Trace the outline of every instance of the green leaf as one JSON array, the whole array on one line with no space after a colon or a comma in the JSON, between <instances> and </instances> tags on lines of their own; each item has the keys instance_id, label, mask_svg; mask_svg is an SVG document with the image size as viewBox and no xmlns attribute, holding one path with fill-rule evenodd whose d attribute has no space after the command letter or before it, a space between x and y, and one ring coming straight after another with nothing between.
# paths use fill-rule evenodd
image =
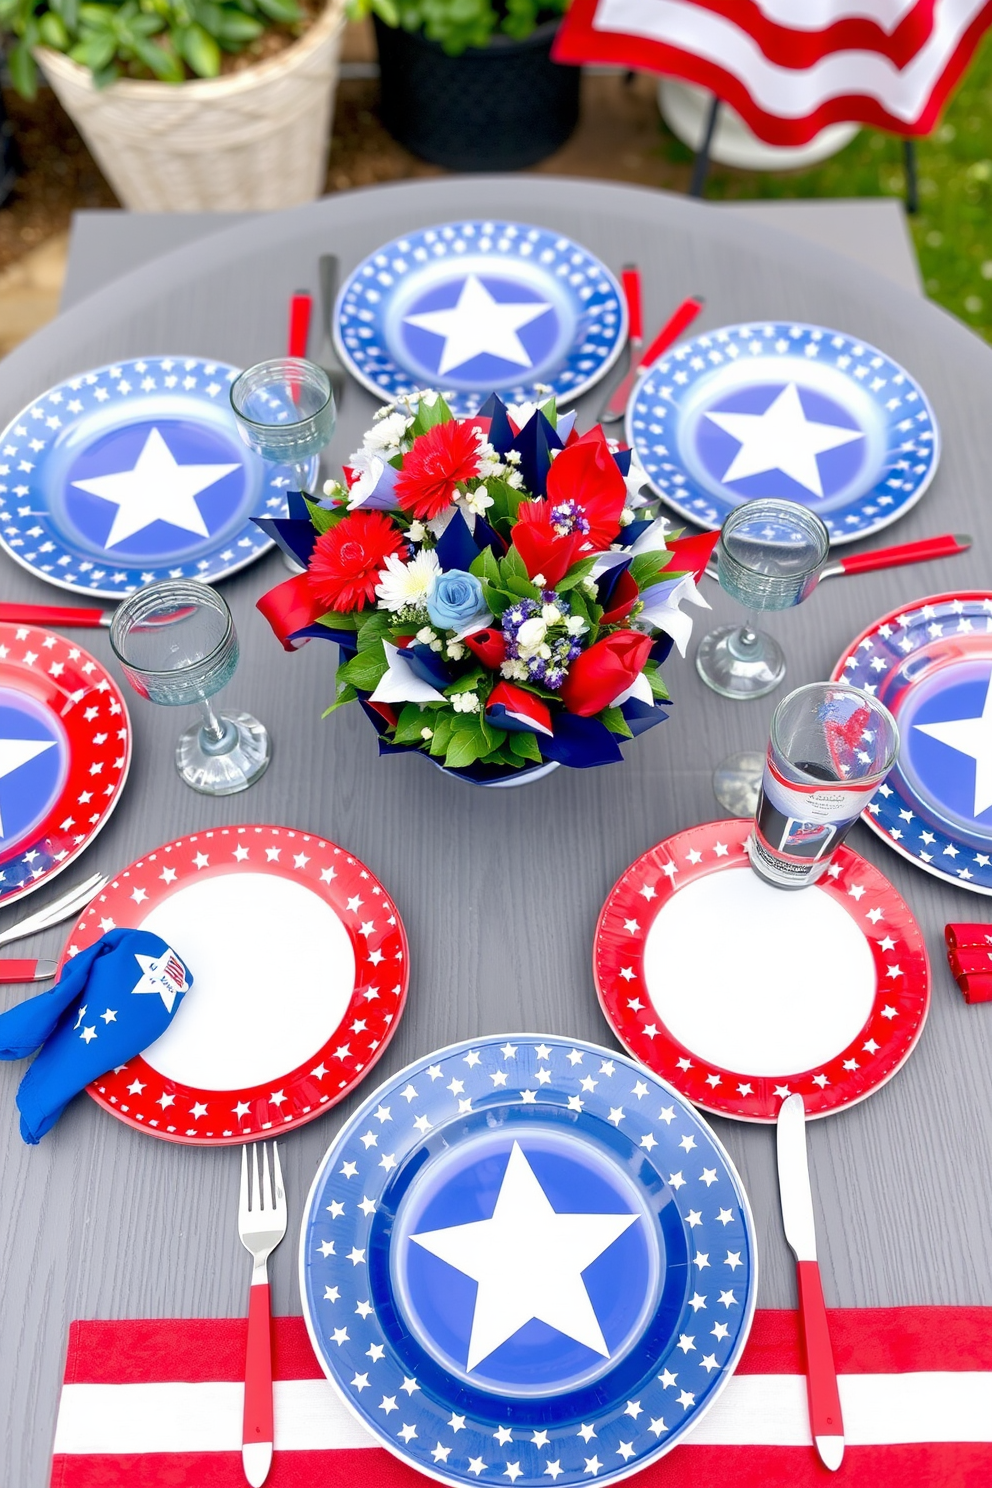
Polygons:
<instances>
[{"instance_id":1,"label":"green leaf","mask_svg":"<svg viewBox=\"0 0 992 1488\"><path fill-rule=\"evenodd\" d=\"M39 23L39 34L42 42L53 49L62 52L68 49L70 42L69 35L60 16L51 10L41 16Z\"/></svg>"},{"instance_id":2,"label":"green leaf","mask_svg":"<svg viewBox=\"0 0 992 1488\"><path fill-rule=\"evenodd\" d=\"M98 34L93 33L73 47L69 54L70 58L91 69L95 75L110 64L115 56L117 44L116 38L111 32Z\"/></svg>"},{"instance_id":3,"label":"green leaf","mask_svg":"<svg viewBox=\"0 0 992 1488\"><path fill-rule=\"evenodd\" d=\"M487 675L481 666L475 666L468 672L459 677L454 682L444 689L445 695L449 697L467 692L474 691ZM468 718L473 715L460 715Z\"/></svg>"},{"instance_id":4,"label":"green leaf","mask_svg":"<svg viewBox=\"0 0 992 1488\"><path fill-rule=\"evenodd\" d=\"M492 614L497 619L502 616L506 608L513 602L510 596L500 589L495 588L487 580L483 579L482 584L482 590L483 598Z\"/></svg>"},{"instance_id":5,"label":"green leaf","mask_svg":"<svg viewBox=\"0 0 992 1488\"><path fill-rule=\"evenodd\" d=\"M216 41L202 26L195 23L180 30L176 35L177 49L193 71L199 76L206 78L216 77L220 70L220 50Z\"/></svg>"},{"instance_id":6,"label":"green leaf","mask_svg":"<svg viewBox=\"0 0 992 1488\"><path fill-rule=\"evenodd\" d=\"M488 751L487 739L475 715L457 715L455 722L455 728L445 756L445 765L454 768L464 768L478 759ZM463 726L466 721L475 727Z\"/></svg>"},{"instance_id":7,"label":"green leaf","mask_svg":"<svg viewBox=\"0 0 992 1488\"><path fill-rule=\"evenodd\" d=\"M113 27L117 14L117 8L110 5L91 3L84 3L79 6L79 21L82 26L100 29L108 29Z\"/></svg>"},{"instance_id":8,"label":"green leaf","mask_svg":"<svg viewBox=\"0 0 992 1488\"><path fill-rule=\"evenodd\" d=\"M494 585L498 585L500 581L500 574L497 560L491 548L485 547L471 564L468 572Z\"/></svg>"},{"instance_id":9,"label":"green leaf","mask_svg":"<svg viewBox=\"0 0 992 1488\"><path fill-rule=\"evenodd\" d=\"M391 616L384 612L376 611L368 614L366 618L362 618L365 612L359 612L356 627L358 631L358 648L360 653L368 650L379 644L384 637L390 636Z\"/></svg>"},{"instance_id":10,"label":"green leaf","mask_svg":"<svg viewBox=\"0 0 992 1488\"><path fill-rule=\"evenodd\" d=\"M257 0L260 9L274 20L286 24L298 21L301 17L301 12L294 0Z\"/></svg>"},{"instance_id":11,"label":"green leaf","mask_svg":"<svg viewBox=\"0 0 992 1488\"><path fill-rule=\"evenodd\" d=\"M456 716L449 709L435 715L432 724L434 734L429 746L429 753L433 756L440 757L445 755L453 733L453 725Z\"/></svg>"},{"instance_id":12,"label":"green leaf","mask_svg":"<svg viewBox=\"0 0 992 1488\"><path fill-rule=\"evenodd\" d=\"M670 701L670 695L662 677L660 670L649 665L645 667L644 671L650 686L654 698L663 701Z\"/></svg>"},{"instance_id":13,"label":"green leaf","mask_svg":"<svg viewBox=\"0 0 992 1488\"><path fill-rule=\"evenodd\" d=\"M248 16L229 7L224 7L221 11L220 23L216 34L221 43L239 47L263 34L265 30L264 25L253 17Z\"/></svg>"},{"instance_id":14,"label":"green leaf","mask_svg":"<svg viewBox=\"0 0 992 1488\"><path fill-rule=\"evenodd\" d=\"M512 545L502 559L498 560L501 583L505 584L508 579L512 577L529 580L527 570L522 557Z\"/></svg>"},{"instance_id":15,"label":"green leaf","mask_svg":"<svg viewBox=\"0 0 992 1488\"><path fill-rule=\"evenodd\" d=\"M8 51L7 62L13 86L20 95L28 99L34 99L37 91L37 66L29 48L24 43L19 41Z\"/></svg>"},{"instance_id":16,"label":"green leaf","mask_svg":"<svg viewBox=\"0 0 992 1488\"><path fill-rule=\"evenodd\" d=\"M50 8L60 16L69 32L73 32L77 30L79 22L79 0L49 0Z\"/></svg>"},{"instance_id":17,"label":"green leaf","mask_svg":"<svg viewBox=\"0 0 992 1488\"><path fill-rule=\"evenodd\" d=\"M346 684L342 685L339 681L335 702L326 709L322 715L323 719L327 717L339 708L356 699L358 695L354 687Z\"/></svg>"},{"instance_id":18,"label":"green leaf","mask_svg":"<svg viewBox=\"0 0 992 1488\"><path fill-rule=\"evenodd\" d=\"M376 637L374 646L366 650L361 650L342 667L338 668L338 680L346 682L363 691L373 691L389 668L380 640Z\"/></svg>"},{"instance_id":19,"label":"green leaf","mask_svg":"<svg viewBox=\"0 0 992 1488\"><path fill-rule=\"evenodd\" d=\"M453 417L451 411L443 398L439 395L430 406L421 398L418 403L418 409L409 433L416 437L425 432L436 425L450 421Z\"/></svg>"},{"instance_id":20,"label":"green leaf","mask_svg":"<svg viewBox=\"0 0 992 1488\"><path fill-rule=\"evenodd\" d=\"M611 732L625 738L632 738L633 735L619 707L608 707L600 712L597 717Z\"/></svg>"},{"instance_id":21,"label":"green leaf","mask_svg":"<svg viewBox=\"0 0 992 1488\"><path fill-rule=\"evenodd\" d=\"M596 557L594 556L579 561L571 567L563 578L555 587L558 591L566 592L573 589L578 585L588 576L596 562Z\"/></svg>"},{"instance_id":22,"label":"green leaf","mask_svg":"<svg viewBox=\"0 0 992 1488\"><path fill-rule=\"evenodd\" d=\"M326 508L313 501L305 500L311 521L318 535L322 535L326 531L335 526L348 515L347 507L335 508Z\"/></svg>"},{"instance_id":23,"label":"green leaf","mask_svg":"<svg viewBox=\"0 0 992 1488\"><path fill-rule=\"evenodd\" d=\"M542 762L542 757L535 733L528 731L512 731L507 736L510 749L522 761Z\"/></svg>"},{"instance_id":24,"label":"green leaf","mask_svg":"<svg viewBox=\"0 0 992 1488\"><path fill-rule=\"evenodd\" d=\"M316 622L330 629L354 632L357 628L357 621L354 614L342 614L338 612L331 611L319 617Z\"/></svg>"},{"instance_id":25,"label":"green leaf","mask_svg":"<svg viewBox=\"0 0 992 1488\"><path fill-rule=\"evenodd\" d=\"M506 536L510 536L510 527L516 519L519 508L523 501L531 499L526 492L510 485L503 479L496 477L488 477L485 482L487 491L493 502L493 506L487 510L487 520Z\"/></svg>"},{"instance_id":26,"label":"green leaf","mask_svg":"<svg viewBox=\"0 0 992 1488\"><path fill-rule=\"evenodd\" d=\"M504 577L505 587L514 595L535 600L540 600L541 592L536 585L526 578L522 579L515 576Z\"/></svg>"},{"instance_id":27,"label":"green leaf","mask_svg":"<svg viewBox=\"0 0 992 1488\"><path fill-rule=\"evenodd\" d=\"M176 55L155 42L143 40L140 36L134 40L134 50L139 59L145 64L158 80L166 82L181 82L184 78L182 64Z\"/></svg>"},{"instance_id":28,"label":"green leaf","mask_svg":"<svg viewBox=\"0 0 992 1488\"><path fill-rule=\"evenodd\" d=\"M397 27L399 23L399 12L392 0L371 0L371 8L388 26Z\"/></svg>"},{"instance_id":29,"label":"green leaf","mask_svg":"<svg viewBox=\"0 0 992 1488\"><path fill-rule=\"evenodd\" d=\"M424 712L417 703L407 703L401 710L393 736L395 743L422 743L422 729L433 726L431 715Z\"/></svg>"},{"instance_id":30,"label":"green leaf","mask_svg":"<svg viewBox=\"0 0 992 1488\"><path fill-rule=\"evenodd\" d=\"M635 556L630 565L629 573L642 591L663 580L666 576L664 571L672 560L672 553L666 552L649 552Z\"/></svg>"}]
</instances>

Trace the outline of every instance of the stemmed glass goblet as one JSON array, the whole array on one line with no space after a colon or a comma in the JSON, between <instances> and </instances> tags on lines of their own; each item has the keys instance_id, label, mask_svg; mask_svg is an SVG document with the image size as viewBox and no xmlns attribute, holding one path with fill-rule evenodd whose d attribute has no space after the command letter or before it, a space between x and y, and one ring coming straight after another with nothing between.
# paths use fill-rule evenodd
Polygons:
<instances>
[{"instance_id":1,"label":"stemmed glass goblet","mask_svg":"<svg viewBox=\"0 0 992 1488\"><path fill-rule=\"evenodd\" d=\"M252 716L243 712L216 712L210 700L233 677L239 658L238 640L231 613L223 597L207 584L191 580L165 580L135 592L116 609L110 631L111 645L133 690L154 703L173 706L199 704L202 717L182 733L175 750L175 765L185 783L202 794L221 796L243 791L263 774L272 756L267 729Z\"/></svg>"}]
</instances>

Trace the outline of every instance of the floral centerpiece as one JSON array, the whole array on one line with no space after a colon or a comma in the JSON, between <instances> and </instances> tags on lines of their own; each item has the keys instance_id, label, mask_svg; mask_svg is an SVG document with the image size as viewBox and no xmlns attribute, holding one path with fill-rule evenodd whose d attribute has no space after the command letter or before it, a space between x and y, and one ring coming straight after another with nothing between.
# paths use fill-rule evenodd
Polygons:
<instances>
[{"instance_id":1,"label":"floral centerpiece","mask_svg":"<svg viewBox=\"0 0 992 1488\"><path fill-rule=\"evenodd\" d=\"M553 400L539 407L508 407L493 395L475 416L456 420L439 394L425 391L408 403L383 408L344 472L345 483L328 482L321 500L292 496L289 518L258 521L306 570L263 596L258 606L287 650L322 635L340 646L336 696L327 713L357 699L379 732L381 752L417 750L448 770L479 783L507 782L559 764L586 767L621 761L620 744L663 720L669 696L659 668L675 642L684 656L692 621L679 608L683 600L706 605L695 587L716 535L674 541L641 492L645 479L628 450L608 440L599 426L579 437L572 415L558 416Z\"/></svg>"}]
</instances>

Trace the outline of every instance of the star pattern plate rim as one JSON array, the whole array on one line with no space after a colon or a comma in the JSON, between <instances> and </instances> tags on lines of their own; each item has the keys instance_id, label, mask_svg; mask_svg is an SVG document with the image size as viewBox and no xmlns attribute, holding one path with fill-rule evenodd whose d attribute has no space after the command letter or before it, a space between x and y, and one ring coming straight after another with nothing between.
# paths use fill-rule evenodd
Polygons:
<instances>
[{"instance_id":1,"label":"star pattern plate rim","mask_svg":"<svg viewBox=\"0 0 992 1488\"><path fill-rule=\"evenodd\" d=\"M342 1379L338 1379L332 1364L333 1357L322 1339L318 1318L314 1314L318 1305L311 1302L308 1274L308 1244L315 1236L317 1225L335 1224L344 1214L335 1214L331 1205L325 1205L325 1211L333 1216L330 1221L321 1220L318 1206L327 1197L329 1186L334 1179L343 1175L350 1181L350 1177L359 1174L344 1175L344 1166L339 1175L328 1172L336 1158L346 1152L349 1139L357 1141L357 1130L376 1113L376 1107L383 1110L382 1101L391 1094L402 1095L401 1086L410 1086L419 1073L426 1074L430 1066L437 1065L438 1061L458 1058L490 1048L500 1052L508 1045L514 1047L514 1059L518 1047L531 1045L536 1051L551 1044L571 1064L565 1051L588 1053L612 1066L611 1077L619 1064L632 1079L643 1081L645 1077L654 1084L658 1093L678 1107L684 1120L693 1124L695 1130L704 1134L705 1141L709 1144L708 1154L717 1158L723 1167L723 1177L728 1180L739 1208L739 1219L721 1220L719 1215L709 1223L713 1225L720 1223L725 1233L728 1222L735 1224L735 1238L739 1239L738 1229L747 1245L748 1262L742 1263L738 1254L731 1275L736 1276L737 1264L746 1265L746 1274L743 1280L744 1296L741 1306L741 1318L732 1347L722 1365L717 1366L720 1370L719 1378L707 1391L706 1397L694 1411L689 1419L692 1425L696 1424L722 1392L735 1370L746 1343L756 1306L759 1262L755 1227L747 1194L735 1164L717 1135L709 1126L706 1120L674 1086L652 1071L645 1069L629 1056L585 1039L571 1039L562 1035L531 1032L503 1033L497 1034L485 1034L476 1039L465 1039L417 1058L402 1068L377 1087L347 1121L341 1125L321 1160L308 1193L301 1220L298 1258L300 1291L305 1322L315 1355L332 1387L352 1415L374 1434L382 1445L401 1461L413 1466L426 1477L450 1485L463 1485L485 1480L481 1475L484 1469L477 1472L469 1467L459 1473L449 1470L442 1472L440 1462L436 1457L434 1466L417 1458L410 1449L409 1440L405 1446L397 1439L392 1439L387 1430L369 1417L349 1394ZM626 1480L652 1462L656 1461L682 1440L686 1430L680 1421L668 1434L668 1441L661 1442L659 1432L656 1436L656 1445L648 1451L637 1454L638 1460L629 1466L626 1456L622 1466L603 1472L601 1468L609 1464L601 1464L595 1475L595 1481L610 1483ZM653 1362L648 1372L653 1387L662 1382L662 1390L669 1389L660 1375L656 1382L653 1377L656 1369L663 1361L670 1365L675 1357L688 1359L689 1349L678 1355L675 1351L681 1346L676 1341L675 1334L678 1330L677 1326L673 1328L667 1351ZM699 1280L704 1274L703 1267L699 1266L694 1284L691 1275L687 1281L679 1321L684 1321L691 1307L691 1316L696 1316L699 1310L693 1304L699 1301ZM562 1488L573 1488L576 1483L593 1481L585 1467L574 1466L568 1470L563 1469L554 1475L554 1483L562 1482ZM544 1483L548 1476L547 1471L539 1471L534 1474L521 1472L513 1476L512 1481L519 1484L519 1488L537 1488L538 1483ZM356 1209L362 1209L372 1191L383 1193L383 1188L374 1189L373 1183L366 1177L362 1190L363 1202L355 1205ZM420 1137L411 1139L406 1157L417 1152L425 1140L423 1132ZM686 1236L693 1235L697 1232L690 1224L689 1219L677 1208ZM408 1411L413 1409L412 1403L415 1395L419 1398L423 1394L415 1379L409 1381L416 1387L408 1392L411 1404ZM332 1243L329 1251L322 1255L325 1260L332 1254L336 1261L350 1258L338 1256ZM672 1124L667 1113L657 1117L657 1122L663 1122L665 1131ZM504 1098L502 1088L497 1092L495 1084L492 1093L497 1104ZM642 1408L633 1417L634 1423L629 1429L632 1434L636 1432L637 1414L650 1414ZM446 1402L437 1406L443 1416L454 1407ZM625 1409L619 1412L612 1424L616 1424L631 1413ZM645 1159L654 1169L653 1148L648 1148ZM583 1433L574 1430L574 1422L570 1421L571 1435L578 1440ZM704 1173L699 1181L706 1181L707 1194L713 1186ZM538 1062L551 1063L550 1054L546 1057L538 1055ZM456 1436L464 1429L463 1425L453 1426L453 1432ZM456 1391L463 1388L460 1381L451 1379ZM681 1188L685 1186L684 1181L675 1187L676 1200ZM596 1380L596 1385L601 1387L608 1374ZM688 1296L688 1291L693 1284L695 1288L692 1300ZM683 1163L691 1149L687 1146L683 1152ZM362 1321L367 1320L362 1306L355 1311L362 1313ZM334 1279L347 1278L343 1269ZM352 1366L348 1364L342 1371L342 1376L347 1374ZM352 1275L357 1271L358 1262L352 1262ZM520 1446L524 1445L523 1437L513 1439ZM360 1222L372 1230L366 1213L366 1221ZM384 1182L388 1188L389 1173L387 1169ZM636 1393L643 1397L643 1388L639 1385ZM707 1380L711 1371L706 1364L698 1365L707 1369ZM731 1253L729 1249L726 1264L731 1264ZM636 1402L628 1401L628 1405L640 1405L640 1398ZM489 1430L490 1441L498 1435ZM541 1107L535 1095L535 1106L538 1111ZM371 1287L365 1286L370 1299L372 1295ZM671 1403L678 1405L678 1399L671 1396ZM322 1250L322 1245L316 1244L314 1251ZM704 1265L708 1263L708 1256L702 1256ZM370 1350L362 1356L367 1358L372 1356ZM543 1093L548 1087L541 1085L539 1090ZM652 1428L645 1426L638 1435ZM444 1458L445 1468L451 1451ZM690 1250L693 1244L690 1238L687 1242ZM501 1478L510 1478L505 1470ZM357 1376L352 1383L358 1388ZM345 1167L354 1165L345 1160ZM717 1334L717 1343L723 1339ZM689 1408L683 1403L683 1412ZM620 1396L613 1409L619 1405ZM342 1344L350 1339L341 1339ZM725 1304L729 1315L729 1304ZM492 1426L491 1420L486 1429ZM396 1362L390 1357L391 1364ZM357 1154L361 1159L361 1150ZM623 1455L619 1451L614 1455ZM503 1464L485 1464L491 1466Z\"/></svg>"},{"instance_id":2,"label":"star pattern plate rim","mask_svg":"<svg viewBox=\"0 0 992 1488\"><path fill-rule=\"evenodd\" d=\"M679 890L673 887L676 874L684 875L682 886L715 871L748 867L729 854L742 851L754 822L750 819L720 819L675 832L639 856L617 879L600 912L593 941L593 972L599 1004L613 1032L629 1053L706 1113L759 1124L774 1124L782 1097L774 1089L803 1093L807 1119L820 1119L847 1109L869 1097L899 1071L917 1046L927 1019L931 996L929 960L923 935L909 907L877 867L842 843L831 865L839 870L810 891L827 892L856 920L849 898L859 907L862 894L851 895L855 878L872 880L873 901L866 919L887 895L889 908L902 918L901 924L882 915L888 931L898 928L897 965L906 962L898 994L877 983L870 1016L850 1044L822 1064L789 1076L758 1076L717 1066L681 1044L665 1027L652 1002L640 969L650 925L623 940L609 924L633 904L642 916L645 904L639 885L646 871L653 874L656 899L651 917ZM675 857L687 847L692 851L726 849L713 862L677 867ZM889 1005L902 1002L910 1020L906 1033L882 1013L883 991ZM852 1061L867 1033L869 1041L885 1038L855 1071L844 1069L845 1056ZM724 1098L714 1094L726 1077L755 1088ZM884 967L883 952L862 927L879 974ZM635 1010L624 1006L635 988L642 987L648 1000ZM620 944L631 950L618 956ZM691 1060L688 1070L677 1062Z\"/></svg>"},{"instance_id":3,"label":"star pattern plate rim","mask_svg":"<svg viewBox=\"0 0 992 1488\"><path fill-rule=\"evenodd\" d=\"M606 278L619 306L617 328L606 355L588 376L565 388L559 388L553 377L546 383L562 402L571 402L595 386L613 367L627 343L628 315L626 300L616 276L598 256L565 233L535 224L477 217L456 219L426 225L397 236L375 247L360 260L344 280L336 298L332 322L334 344L349 373L368 391L385 402L391 402L417 389L416 373L402 365L386 345L384 351L389 363L391 383L378 380L357 361L345 342L342 319L347 294L363 272L378 256L394 251L398 254L409 251L401 246L427 234L469 227L513 228L515 232L544 234L552 241L565 242L572 251L578 252ZM472 416L493 388L487 386L476 391L458 390L443 393L455 417ZM506 402L536 401L540 396L536 384L524 382L513 388L497 389ZM438 376L431 385L441 392L442 379ZM566 356L574 356L577 345L575 341Z\"/></svg>"},{"instance_id":4,"label":"star pattern plate rim","mask_svg":"<svg viewBox=\"0 0 992 1488\"><path fill-rule=\"evenodd\" d=\"M845 648L831 673L831 680L848 680L846 662L864 642L876 634L882 626L896 622L899 617L924 606L974 601L992 605L992 590L962 588L925 596L899 606L872 622ZM984 883L962 878L959 871L949 871L914 854L895 839L870 809L877 801L877 796L862 815L862 819L874 834L904 860L933 877L954 887L985 896L992 896L992 871L988 872ZM942 840L959 851L975 852L972 846L935 827L928 827L934 834L938 843ZM907 810L914 805L913 798L902 796L898 782L891 789Z\"/></svg>"},{"instance_id":5,"label":"star pattern plate rim","mask_svg":"<svg viewBox=\"0 0 992 1488\"><path fill-rule=\"evenodd\" d=\"M725 325L678 343L644 371L632 390L625 416L625 438L647 470L646 441L638 436L633 425L640 398L658 372L667 370L673 361L685 359L695 347L710 351L714 342L721 338L729 341L730 335L769 331L781 340L795 331L795 340L807 333L811 339L831 338L836 350L838 340L888 364L893 374L904 377L920 400L934 435L926 471L901 503L876 520L872 513L862 512L867 520L836 533L833 525L870 496L870 490L850 499L847 505L825 514L818 511L815 502L804 503L824 518L833 547L860 540L891 525L915 506L930 486L938 468L941 454L940 427L929 399L918 380L897 361L871 343L846 332L800 320L756 320ZM710 517L673 497L669 490L661 489L648 470L648 483L662 501L678 514L704 530L716 530L730 511L750 497L742 496L739 501L727 504L727 512ZM714 505L718 499L698 488L676 455L671 463L682 472L688 489ZM703 369L697 382L710 375L709 369ZM875 490L885 473L883 469L871 490Z\"/></svg>"},{"instance_id":6,"label":"star pattern plate rim","mask_svg":"<svg viewBox=\"0 0 992 1488\"><path fill-rule=\"evenodd\" d=\"M278 860L262 862L236 857L226 872L262 873L303 883L337 914L349 935L355 957L355 986L338 1023L321 1048L287 1074L254 1086L220 1091L184 1085L160 1073L139 1055L87 1086L87 1093L105 1110L131 1127L176 1144L212 1147L236 1145L281 1135L320 1117L356 1089L384 1053L403 1015L409 986L409 950L405 927L390 894L359 858L316 833L289 827L249 823L199 829L152 849L121 869L80 915L68 935L59 962L59 972L70 955L92 943L104 931L101 922L111 910L121 914L142 879L157 880L162 858L177 866L175 876L141 902L148 913L168 892L196 879L200 871L194 860L208 843L230 839L242 847L249 837L263 837L268 847L296 844L308 860L289 871ZM165 1121L169 1104L156 1111L158 1091L175 1099L205 1098L204 1116L219 1096L255 1106L251 1121L233 1110L223 1113L237 1119L216 1134L187 1126L182 1131ZM345 887L352 879L381 899L396 923L368 936L344 922ZM374 1015L362 989L397 946L397 985L382 997L383 1007ZM349 1041L360 1053L332 1048L343 1025L359 1009L366 1015L362 1044L369 1046L363 1056L354 1036ZM263 1093L280 1082L289 1105L289 1116ZM325 1077L338 1072L324 1061L339 1059L342 1078L330 1093L322 1088ZM136 1079L149 1114L135 1111L138 1100L127 1088ZM328 880L319 876L329 869L335 870ZM316 855L330 859L322 866Z\"/></svg>"},{"instance_id":7,"label":"star pattern plate rim","mask_svg":"<svg viewBox=\"0 0 992 1488\"><path fill-rule=\"evenodd\" d=\"M120 719L124 732L124 757L121 766L111 765L117 771L113 792L96 820L60 861L56 860L37 877L20 883L12 892L5 892L0 880L0 908L11 904L50 882L57 875L73 864L92 843L109 820L119 802L128 778L133 752L133 732L124 694L102 663L74 641L44 627L15 625L0 622L0 648L11 642L24 643L28 655L37 642L38 656L50 652L50 666L77 666L87 680L87 685L108 698L107 723ZM45 816L32 831L33 842L22 841L13 854L20 858L22 846L29 852L42 852L39 834L49 827L59 828L58 818L71 819L70 807L80 805L77 794L93 777L89 773L88 764L102 767L101 762L93 757L91 740L86 774L77 778L77 767L83 769L83 760L72 762L73 742L84 743L78 736L69 738L70 760L65 780L57 798ZM0 685L6 671L17 669L17 664L5 656L0 659ZM90 725L81 712L70 716L74 724ZM109 728L106 742L110 743L117 730ZM0 870L7 872L7 856L0 863ZM22 675L30 675L30 667L20 666ZM54 673L51 685L59 685ZM60 714L62 725L66 726L66 717Z\"/></svg>"},{"instance_id":8,"label":"star pattern plate rim","mask_svg":"<svg viewBox=\"0 0 992 1488\"><path fill-rule=\"evenodd\" d=\"M88 597L119 600L146 583L175 575L176 566L152 570L152 579L140 580L140 575L149 572L149 566L126 561L116 565L108 558L105 564L106 580L94 585L61 578L53 569L59 557L68 555L76 565L88 564L87 573L104 561L70 546L61 532L51 531L47 540L55 543L50 564L29 561L10 544L23 540L19 527L15 536L10 522L0 528L0 549L23 570L58 589ZM67 393L80 393L84 384L96 388L99 378L117 369L143 369L167 363L192 366L216 370L228 383L241 370L222 360L184 354L164 353L120 359L91 368L53 384L25 405L0 432L0 447L31 412L57 395L60 402ZM230 577L266 554L275 543L250 521L217 548L218 556L232 543L250 542L250 550L241 558L225 562L215 570L199 568L202 559L191 559L178 566L183 577L202 578L212 583ZM272 510L272 516L285 516L289 506L284 500L280 511ZM35 495L48 513L47 498L43 490ZM116 586L109 577L112 572L126 575ZM7 493L0 491L0 505L9 504ZM256 459L245 445L243 455L246 460ZM233 440L238 447L242 444L234 429ZM269 480L278 467L269 468ZM130 582L136 574L139 582ZM144 391L162 392L157 388ZM185 397L193 390L184 390Z\"/></svg>"}]
</instances>

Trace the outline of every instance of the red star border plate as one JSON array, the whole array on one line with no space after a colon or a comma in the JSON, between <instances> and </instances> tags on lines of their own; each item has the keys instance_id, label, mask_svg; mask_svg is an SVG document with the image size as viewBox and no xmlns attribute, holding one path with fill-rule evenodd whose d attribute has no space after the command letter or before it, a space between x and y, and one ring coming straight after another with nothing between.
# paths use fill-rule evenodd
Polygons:
<instances>
[{"instance_id":1,"label":"red star border plate","mask_svg":"<svg viewBox=\"0 0 992 1488\"><path fill-rule=\"evenodd\" d=\"M598 919L593 954L595 983L603 1011L624 1048L701 1108L718 1115L759 1122L774 1122L783 1099L800 1092L809 1118L824 1116L867 1097L899 1069L920 1036L929 1006L929 967L922 933L905 903L877 869L845 845L839 849L821 885L789 894L764 883L749 866L745 849L751 820L725 820L697 826L666 839L634 862L614 886Z\"/></svg>"},{"instance_id":2,"label":"red star border plate","mask_svg":"<svg viewBox=\"0 0 992 1488\"><path fill-rule=\"evenodd\" d=\"M168 1030L142 1054L88 1086L89 1094L110 1113L134 1127L170 1141L202 1145L235 1144L291 1129L315 1118L350 1093L380 1057L402 1013L409 978L406 934L386 889L358 859L318 836L278 826L243 825L197 832L152 851L120 873L83 913L68 940L63 962L115 926L146 929L160 935L183 957L193 974L193 986Z\"/></svg>"},{"instance_id":3,"label":"red star border plate","mask_svg":"<svg viewBox=\"0 0 992 1488\"><path fill-rule=\"evenodd\" d=\"M101 664L75 643L44 629L0 623L0 905L6 905L46 883L73 862L93 840L113 812L126 781L131 756L131 731L124 698Z\"/></svg>"}]
</instances>

